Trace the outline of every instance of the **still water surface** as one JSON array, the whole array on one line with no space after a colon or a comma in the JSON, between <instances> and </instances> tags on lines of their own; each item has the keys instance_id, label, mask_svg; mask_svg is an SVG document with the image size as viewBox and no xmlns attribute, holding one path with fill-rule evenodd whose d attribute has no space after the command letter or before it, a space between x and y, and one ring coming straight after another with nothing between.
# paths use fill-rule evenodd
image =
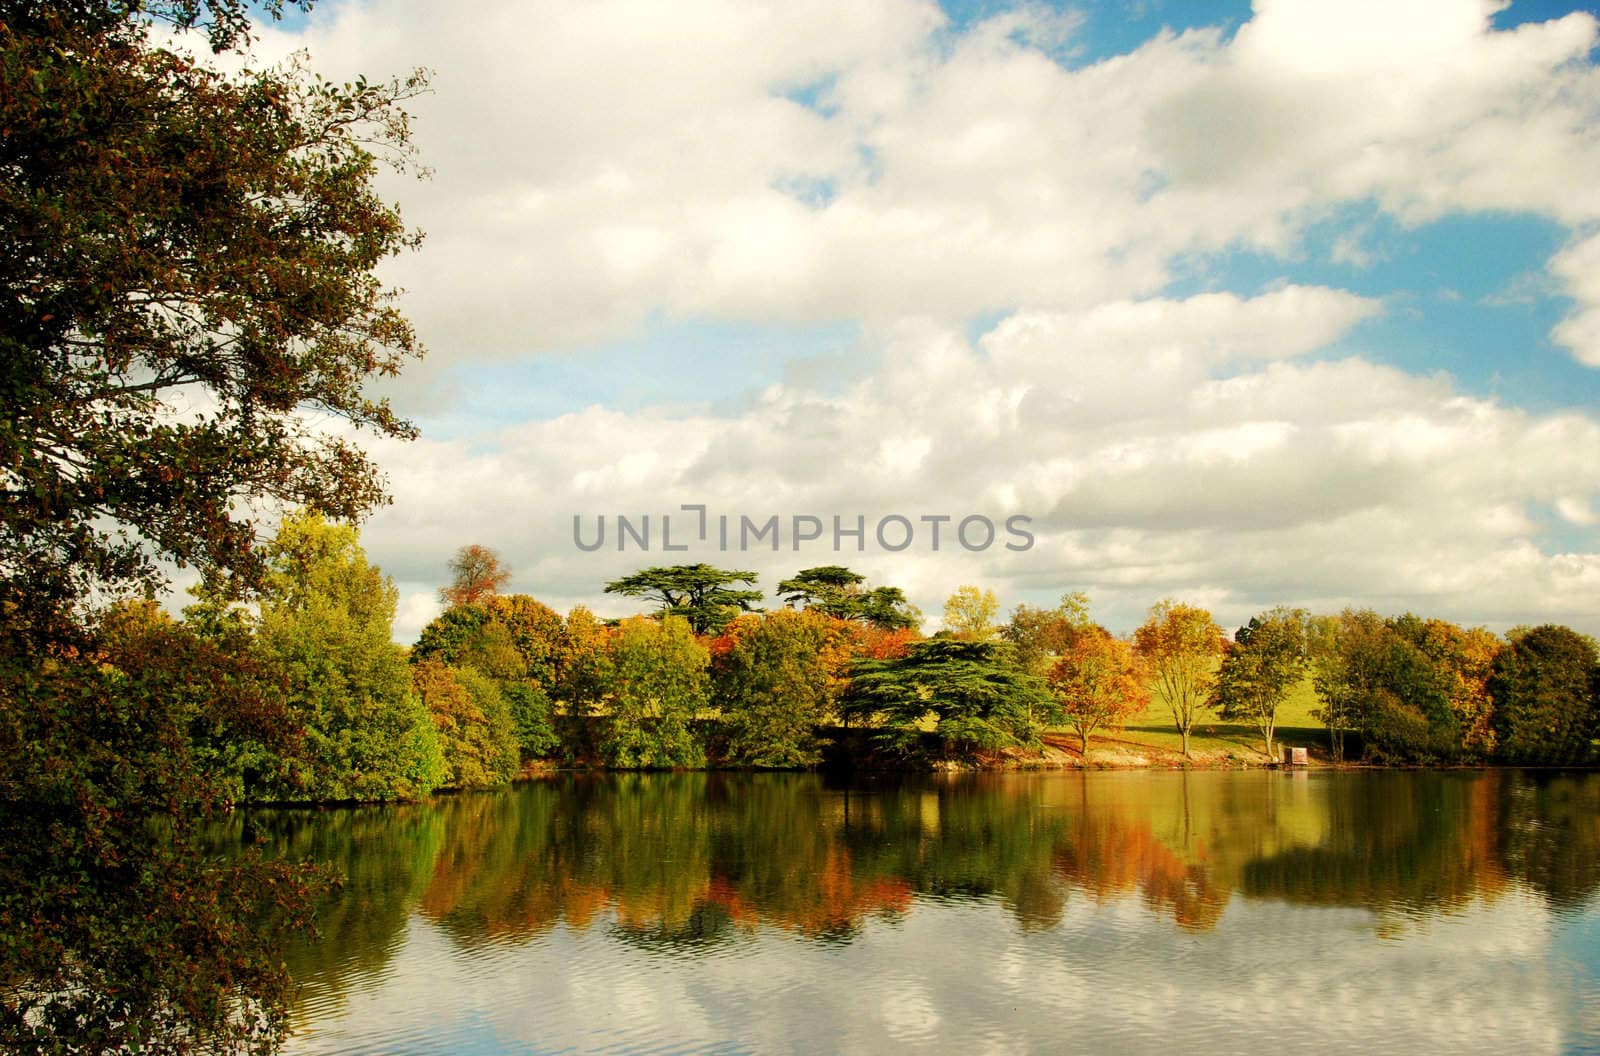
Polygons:
<instances>
[{"instance_id":1,"label":"still water surface","mask_svg":"<svg viewBox=\"0 0 1600 1056\"><path fill-rule=\"evenodd\" d=\"M1329 1053L1600 1053L1600 775L1556 776L1493 771L1434 773L1116 772L831 781L817 775L572 775L416 807L256 814L247 821L279 845L347 873L348 883L321 909L322 938L294 951L290 964L302 988L290 1053L1090 1052L1235 1053L1282 1045Z\"/></svg>"}]
</instances>

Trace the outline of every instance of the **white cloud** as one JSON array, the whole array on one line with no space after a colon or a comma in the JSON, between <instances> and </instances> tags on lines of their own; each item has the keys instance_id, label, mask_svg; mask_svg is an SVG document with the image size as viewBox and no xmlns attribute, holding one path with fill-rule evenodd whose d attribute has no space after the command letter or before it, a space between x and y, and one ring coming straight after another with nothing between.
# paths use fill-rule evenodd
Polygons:
<instances>
[{"instance_id":1,"label":"white cloud","mask_svg":"<svg viewBox=\"0 0 1600 1056\"><path fill-rule=\"evenodd\" d=\"M1076 312L1029 313L1005 319L974 346L937 323L905 324L884 334L882 367L837 397L775 385L743 413L726 416L590 411L503 430L487 452L429 440L382 453L394 474L396 503L367 533L374 556L403 580L426 586L454 547L473 540L499 547L517 572L513 585L564 607L579 601L613 612L626 604L598 593L603 582L644 565L701 560L759 571L766 586L804 566L842 561L906 589L931 614L957 585L973 581L997 588L1007 603L1088 587L1106 620L1126 628L1151 602L1171 593L1214 602L1225 621L1236 624L1270 603L1295 601L1326 609L1352 602L1504 625L1539 615L1600 629L1600 554L1542 553L1531 507L1556 508L1580 525L1572 489L1600 467L1600 424L1581 414L1536 414L1460 394L1445 377L1421 378L1359 358L1307 358L1376 308L1335 289L1291 288L1249 299L1207 294L1185 300L1115 303ZM598 514L660 517L694 501L734 517L781 517L781 549L720 552L715 539L683 555L615 549L583 554L572 544L572 515L582 514L588 540ZM963 551L946 532L940 553L930 552L926 533L905 553L886 553L872 543L871 524L887 515L1030 515L1038 543L1028 552ZM789 517L867 517L867 550L791 549ZM689 515L678 515L673 537L685 539Z\"/></svg>"},{"instance_id":2,"label":"white cloud","mask_svg":"<svg viewBox=\"0 0 1600 1056\"><path fill-rule=\"evenodd\" d=\"M1575 225L1600 220L1600 77L1584 59L1596 36L1589 14L1492 33L1492 5L1474 0L1329 5L1316 0L1266 2L1230 42L1211 30L1155 38L1132 53L1075 69L1054 60L1071 50L1077 19L1030 7L953 34L935 5L904 0L879 4L549 3L484 3L469 20L440 5L346 5L312 20L306 38L269 37L268 49L305 42L334 74L434 66L436 94L419 102L419 142L437 174L431 183L395 185L410 217L431 233L425 251L394 268L427 341L444 358L512 355L628 334L657 313L789 321L857 317L884 323L929 312L948 320L1014 307L1077 308L1158 291L1176 254L1245 245L1291 253L1303 228L1339 204L1372 199L1408 224L1463 210L1529 210Z\"/></svg>"},{"instance_id":3,"label":"white cloud","mask_svg":"<svg viewBox=\"0 0 1600 1056\"><path fill-rule=\"evenodd\" d=\"M1269 603L1365 604L1502 624L1538 617L1600 629L1600 556L1546 540L1539 527L1554 508L1570 530L1588 528L1580 499L1600 469L1600 424L1587 414L1532 413L1382 364L1383 348L1353 355L1383 300L1310 285L1163 297L1174 270L1241 247L1296 258L1307 229L1367 202L1405 227L1468 211L1530 212L1575 233L1548 269L1577 305L1553 335L1581 361L1599 366L1600 75L1588 60L1597 22L1584 12L1499 33L1483 0L1329 4L1316 0L1265 0L1231 39L1212 29L1160 35L1128 54L1073 67L1079 21L1032 6L956 32L933 3L508 3L490 0L466 18L440 5L349 3L313 17L305 37L270 36L266 50L306 43L332 76L434 66L436 94L419 102L418 135L433 181L387 185L430 241L393 269L437 365L478 362L649 333L664 320L859 321L861 368L847 388L773 384L738 409L592 408L460 440L376 445L397 499L370 527L368 545L407 593L406 621L420 620L452 550L470 540L499 548L516 571L513 585L564 607L580 600L620 608L597 585L665 554L580 553L571 545L571 515L660 514L694 501L737 515L1032 514L1040 543L1028 553L944 551L692 555L761 571L765 584L804 565L842 560L906 589L930 613L956 584L984 581L1012 601L1087 586L1107 619L1124 627L1166 593L1211 600L1230 623ZM1358 266L1378 254L1359 229L1335 232L1333 257ZM404 393L412 410L449 396L430 376ZM1001 320L974 345L969 320L991 314Z\"/></svg>"},{"instance_id":4,"label":"white cloud","mask_svg":"<svg viewBox=\"0 0 1600 1056\"><path fill-rule=\"evenodd\" d=\"M1551 261L1550 270L1562 284L1565 292L1575 303L1575 308L1552 332L1552 339L1570 350L1579 361L1593 367L1600 367L1600 235L1593 235L1567 247Z\"/></svg>"}]
</instances>

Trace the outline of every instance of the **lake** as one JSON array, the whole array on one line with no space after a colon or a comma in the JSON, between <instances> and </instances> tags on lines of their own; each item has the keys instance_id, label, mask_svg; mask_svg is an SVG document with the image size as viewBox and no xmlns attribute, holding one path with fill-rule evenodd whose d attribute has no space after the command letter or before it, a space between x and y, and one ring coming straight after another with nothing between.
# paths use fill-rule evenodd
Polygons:
<instances>
[{"instance_id":1,"label":"lake","mask_svg":"<svg viewBox=\"0 0 1600 1056\"><path fill-rule=\"evenodd\" d=\"M289 1053L497 1053L996 1052L1236 1053L1284 1043L1332 1053L1600 1053L1600 775L1542 775L1511 771L1407 772L1053 772L836 780L813 774L568 775L416 806L322 811L257 811L241 821L290 853L329 863L349 879L320 909L322 936L291 951L290 966L302 988Z\"/></svg>"}]
</instances>

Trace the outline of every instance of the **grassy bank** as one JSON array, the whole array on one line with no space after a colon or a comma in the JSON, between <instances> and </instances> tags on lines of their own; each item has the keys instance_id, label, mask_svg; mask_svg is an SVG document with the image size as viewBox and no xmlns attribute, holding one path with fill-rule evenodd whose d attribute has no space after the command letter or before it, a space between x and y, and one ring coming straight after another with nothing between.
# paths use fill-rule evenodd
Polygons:
<instances>
[{"instance_id":1,"label":"grassy bank","mask_svg":"<svg viewBox=\"0 0 1600 1056\"><path fill-rule=\"evenodd\" d=\"M1069 729L1050 730L1045 736L1047 764L1126 767L1183 765L1182 739L1174 727L1170 711L1154 699L1148 708L1119 729L1097 731L1090 739L1086 761L1076 732ZM1211 713L1203 713L1190 734L1191 764L1211 766L1261 765L1275 761L1264 754L1261 732L1253 725L1219 720ZM1306 747L1315 763L1328 761L1328 739L1326 729L1311 713L1318 703L1309 678L1293 690L1279 710L1274 746Z\"/></svg>"}]
</instances>

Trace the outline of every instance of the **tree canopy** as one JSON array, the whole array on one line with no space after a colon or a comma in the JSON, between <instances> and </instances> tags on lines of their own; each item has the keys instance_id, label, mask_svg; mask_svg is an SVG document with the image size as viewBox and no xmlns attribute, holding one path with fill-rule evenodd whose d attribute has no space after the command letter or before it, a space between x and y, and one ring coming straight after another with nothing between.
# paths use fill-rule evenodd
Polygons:
<instances>
[{"instance_id":1,"label":"tree canopy","mask_svg":"<svg viewBox=\"0 0 1600 1056\"><path fill-rule=\"evenodd\" d=\"M924 755L923 734L929 730L942 742L944 752L958 754L1037 744L1039 729L1035 715L1053 711L1053 702L1043 682L1019 668L1013 648L1008 643L939 638L913 643L903 658L888 660L865 660L858 663L841 706L847 715L882 722L878 743L900 755Z\"/></svg>"},{"instance_id":2,"label":"tree canopy","mask_svg":"<svg viewBox=\"0 0 1600 1056\"><path fill-rule=\"evenodd\" d=\"M644 598L654 601L659 605L658 615L675 615L684 617L696 634L717 632L742 611L754 611L764 596L761 591L736 588L733 583L755 584L757 577L755 572L722 570L700 562L700 564L649 568L607 584L604 592Z\"/></svg>"},{"instance_id":3,"label":"tree canopy","mask_svg":"<svg viewBox=\"0 0 1600 1056\"><path fill-rule=\"evenodd\" d=\"M864 622L885 630L909 629L920 625L921 615L908 601L900 588L886 586L871 588L865 586L865 577L845 567L834 565L805 569L778 584L777 590L786 604L814 610L832 618Z\"/></svg>"},{"instance_id":4,"label":"tree canopy","mask_svg":"<svg viewBox=\"0 0 1600 1056\"><path fill-rule=\"evenodd\" d=\"M378 164L410 165L413 153L404 102L425 88L420 74L392 84L328 85L293 66L230 75L153 42L144 16L158 14L179 25L206 23L217 46L235 44L246 30L244 4L181 2L149 5L20 5L0 26L0 199L0 442L0 609L13 624L43 635L81 597L163 582L163 561L187 563L252 584L260 574L255 523L266 499L351 520L385 501L380 474L336 420L382 435L411 437L414 428L363 388L373 378L395 374L421 347L373 269L419 239L372 186Z\"/></svg>"},{"instance_id":5,"label":"tree canopy","mask_svg":"<svg viewBox=\"0 0 1600 1056\"><path fill-rule=\"evenodd\" d=\"M1137 629L1134 636L1134 650L1153 673L1155 694L1168 707L1181 738L1183 755L1188 759L1190 735L1199 711L1208 705L1218 662L1225 647L1224 633L1207 610L1164 599L1151 608L1146 622Z\"/></svg>"},{"instance_id":6,"label":"tree canopy","mask_svg":"<svg viewBox=\"0 0 1600 1056\"><path fill-rule=\"evenodd\" d=\"M1234 640L1227 648L1213 688L1211 703L1221 717L1228 719L1243 718L1255 725L1262 732L1265 754L1273 756L1278 709L1288 693L1303 678L1307 663L1306 624L1309 616L1304 610L1279 607L1253 617L1235 633Z\"/></svg>"},{"instance_id":7,"label":"tree canopy","mask_svg":"<svg viewBox=\"0 0 1600 1056\"><path fill-rule=\"evenodd\" d=\"M511 577L510 569L503 566L496 551L478 544L470 544L460 548L448 563L452 582L439 590L440 600L450 607L479 604L495 596Z\"/></svg>"}]
</instances>

